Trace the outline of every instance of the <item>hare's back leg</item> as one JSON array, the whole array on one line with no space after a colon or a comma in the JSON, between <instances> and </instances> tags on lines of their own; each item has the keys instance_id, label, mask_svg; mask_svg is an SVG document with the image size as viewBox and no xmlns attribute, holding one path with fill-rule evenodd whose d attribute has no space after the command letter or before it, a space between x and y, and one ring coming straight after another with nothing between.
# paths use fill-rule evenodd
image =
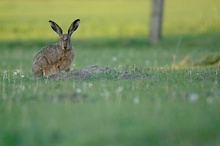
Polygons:
<instances>
[{"instance_id":1,"label":"hare's back leg","mask_svg":"<svg viewBox=\"0 0 220 146\"><path fill-rule=\"evenodd\" d=\"M32 67L32 71L35 77L36 76L42 76L43 74L42 68L38 67L40 66L34 66L36 67Z\"/></svg>"},{"instance_id":2,"label":"hare's back leg","mask_svg":"<svg viewBox=\"0 0 220 146\"><path fill-rule=\"evenodd\" d=\"M33 74L36 76L41 76L45 74L44 68L47 66L48 66L48 62L46 58L44 56L41 56L37 57L33 60L32 67Z\"/></svg>"},{"instance_id":3,"label":"hare's back leg","mask_svg":"<svg viewBox=\"0 0 220 146\"><path fill-rule=\"evenodd\" d=\"M52 65L48 66L44 68L43 69L43 75L46 76L55 75L60 73L60 68L55 65Z\"/></svg>"}]
</instances>

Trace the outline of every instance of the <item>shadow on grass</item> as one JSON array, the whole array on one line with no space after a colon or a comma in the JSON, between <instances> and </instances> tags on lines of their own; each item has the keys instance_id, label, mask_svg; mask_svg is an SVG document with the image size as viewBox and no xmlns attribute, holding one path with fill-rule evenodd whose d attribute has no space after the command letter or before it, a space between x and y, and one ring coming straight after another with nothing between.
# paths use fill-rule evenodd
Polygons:
<instances>
[{"instance_id":1,"label":"shadow on grass","mask_svg":"<svg viewBox=\"0 0 220 146\"><path fill-rule=\"evenodd\" d=\"M181 46L186 47L197 47L216 46L220 46L220 44L219 40L220 34L216 33L217 34L205 34L193 36L194 35L174 36L165 36L160 42L153 44L149 42L147 36L142 36L123 38L93 38L77 39L73 39L73 45L80 48L108 48L106 47L117 48L119 47L124 48L134 48L151 47L149 48L156 47L176 47L178 43L179 42ZM58 38L56 39L28 39L22 40L16 39L18 40L0 40L0 48L8 48L12 49L21 48L40 48L44 46L49 44L58 43L59 39Z\"/></svg>"}]
</instances>

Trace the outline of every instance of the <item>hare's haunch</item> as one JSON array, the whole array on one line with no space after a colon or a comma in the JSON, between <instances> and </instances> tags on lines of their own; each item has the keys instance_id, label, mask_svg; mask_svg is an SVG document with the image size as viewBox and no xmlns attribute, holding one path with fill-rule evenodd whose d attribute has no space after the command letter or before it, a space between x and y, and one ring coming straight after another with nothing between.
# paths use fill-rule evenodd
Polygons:
<instances>
[{"instance_id":1,"label":"hare's haunch","mask_svg":"<svg viewBox=\"0 0 220 146\"><path fill-rule=\"evenodd\" d=\"M32 64L32 70L34 75L37 76L43 76L41 75L48 76L59 73L63 70L68 71L70 70L70 66L73 61L75 56L75 52L73 46L72 48L71 40L71 36L76 29L78 28L80 21L80 19L78 19L73 22L72 23L69 28L67 34L63 34L63 32L59 25L54 22L50 20L49 22L52 29L60 36L60 40L59 44L55 44L46 46L44 47L34 56Z\"/></svg>"}]
</instances>

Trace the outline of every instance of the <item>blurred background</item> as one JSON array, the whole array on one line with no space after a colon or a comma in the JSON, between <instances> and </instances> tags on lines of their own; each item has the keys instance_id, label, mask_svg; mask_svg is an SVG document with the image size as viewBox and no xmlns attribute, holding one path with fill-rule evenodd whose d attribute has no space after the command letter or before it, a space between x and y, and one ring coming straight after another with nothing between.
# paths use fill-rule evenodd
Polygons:
<instances>
[{"instance_id":1,"label":"blurred background","mask_svg":"<svg viewBox=\"0 0 220 146\"><path fill-rule=\"evenodd\" d=\"M151 10L151 0L65 0L61 1L55 0L44 1L42 0L38 1L32 0L28 1L18 0L2 0L0 3L0 47L2 63L0 64L0 68L9 69L19 68L31 72L30 68L32 58L40 48L52 43L57 43L59 38L57 34L50 27L48 20L52 20L61 26L65 33L70 25L75 19L82 19L78 30L73 34L72 39L77 52L75 63L71 68L84 66L91 64L108 65L118 67L126 65L130 66L135 64L142 67L157 67L175 64L189 58L193 61L197 62L206 55L219 54L220 22L220 0L177 0L165 0L163 7L162 30L162 39L156 45L152 45L149 41L149 33ZM218 62L218 58L215 62Z\"/></svg>"},{"instance_id":2,"label":"blurred background","mask_svg":"<svg viewBox=\"0 0 220 146\"><path fill-rule=\"evenodd\" d=\"M42 0L38 1L32 0L28 1L18 0L7 0L3 1L0 1L0 40L19 39L39 39L58 38L52 31L48 23L48 20L53 20L56 22L66 31L71 22L77 18L81 19L80 29L78 29L74 37L82 39L106 38L133 37L142 37L147 39L149 30L149 20L151 7L150 0L65 0L61 1L55 0L44 1ZM164 37L168 36L191 35L196 35L216 33L220 33L220 2L217 0L202 0L204 1L196 0L167 0L164 2L163 35Z\"/></svg>"}]
</instances>

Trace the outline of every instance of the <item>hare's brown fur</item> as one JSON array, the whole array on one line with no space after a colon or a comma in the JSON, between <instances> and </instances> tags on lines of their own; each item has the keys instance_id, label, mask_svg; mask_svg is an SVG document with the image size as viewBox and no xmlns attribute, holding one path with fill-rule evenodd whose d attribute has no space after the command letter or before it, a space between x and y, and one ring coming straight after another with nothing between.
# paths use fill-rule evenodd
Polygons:
<instances>
[{"instance_id":1,"label":"hare's brown fur","mask_svg":"<svg viewBox=\"0 0 220 146\"><path fill-rule=\"evenodd\" d=\"M69 71L70 69L71 64L73 61L75 56L75 52L73 47L72 46L71 42L71 38L70 38L72 34L77 28L79 24L80 20L78 19L71 24L67 34L62 34L62 30L55 22L49 21L51 25L52 29L58 33L61 39L60 38L60 43L58 44L49 45L43 48L34 56L32 64L32 70L34 75L37 76L43 76L41 75L47 76L55 74L59 74L62 70Z\"/></svg>"}]
</instances>

